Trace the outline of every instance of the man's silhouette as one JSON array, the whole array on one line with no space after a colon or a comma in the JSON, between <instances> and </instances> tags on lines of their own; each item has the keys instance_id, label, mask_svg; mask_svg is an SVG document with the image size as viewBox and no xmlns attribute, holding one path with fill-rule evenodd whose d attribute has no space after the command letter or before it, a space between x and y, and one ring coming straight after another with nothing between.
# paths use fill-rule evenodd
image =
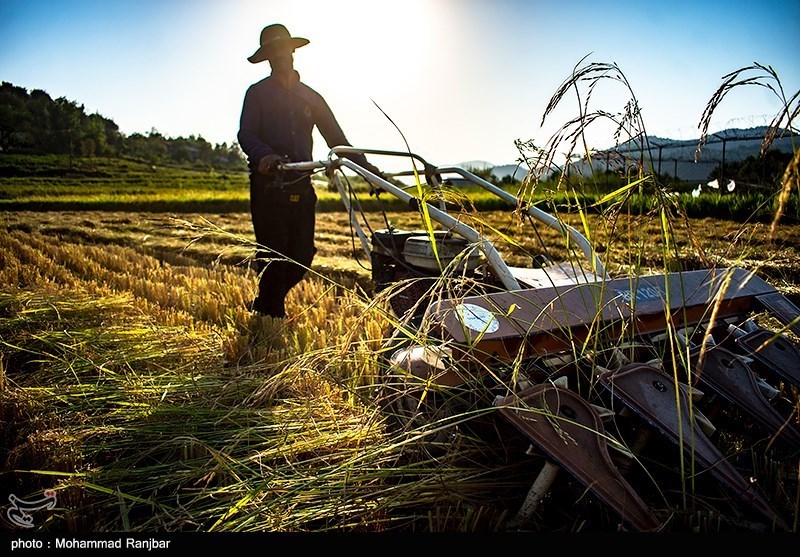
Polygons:
<instances>
[{"instance_id":1,"label":"man's silhouette","mask_svg":"<svg viewBox=\"0 0 800 557\"><path fill-rule=\"evenodd\" d=\"M312 130L316 126L329 147L350 145L330 108L321 95L300 81L299 75L294 69L293 51L310 43L306 38L292 37L284 25L274 24L266 27L261 32L259 49L247 59L253 64L268 60L271 67L271 75L250 86L245 95L238 135L239 144L247 156L250 170L250 190L251 212L256 240L264 249L258 249L257 266L260 276L257 295L252 304L253 311L272 317L285 317L285 298L290 289L301 280L310 266L316 251L314 239L316 196L309 173L277 170L279 162L312 161ZM364 155L347 155L355 162L379 175L378 169L368 163Z\"/></svg>"}]
</instances>

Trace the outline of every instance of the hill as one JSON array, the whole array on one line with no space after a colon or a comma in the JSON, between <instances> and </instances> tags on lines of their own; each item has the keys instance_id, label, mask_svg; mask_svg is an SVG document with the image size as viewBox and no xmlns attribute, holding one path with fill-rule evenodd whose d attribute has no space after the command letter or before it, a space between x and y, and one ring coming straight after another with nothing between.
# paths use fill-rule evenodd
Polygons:
<instances>
[{"instance_id":1,"label":"hill","mask_svg":"<svg viewBox=\"0 0 800 557\"><path fill-rule=\"evenodd\" d=\"M468 170L490 171L498 180L511 176L516 180L522 180L529 171L527 166L514 163L510 164L496 165L487 161L475 160L458 163L454 165Z\"/></svg>"},{"instance_id":2,"label":"hill","mask_svg":"<svg viewBox=\"0 0 800 557\"><path fill-rule=\"evenodd\" d=\"M584 159L575 163L574 171L584 176L619 168L619 159L648 161L651 170L659 174L667 174L685 182L705 182L713 171L724 164L740 163L751 157L758 157L764 138L769 131L766 126L745 129L731 128L710 134L695 160L700 139L678 140L648 135L645 141L631 140L615 147L597 152L591 165ZM474 160L454 165L467 169L490 171L499 179L513 175L516 180L521 180L529 170L527 166L513 163L497 165L486 161ZM769 148L784 153L794 153L791 135L780 130ZM642 143L645 147L643 155Z\"/></svg>"},{"instance_id":3,"label":"hill","mask_svg":"<svg viewBox=\"0 0 800 557\"><path fill-rule=\"evenodd\" d=\"M698 153L699 138L688 140L676 140L654 136L647 136L646 141L632 140L611 149L599 152L593 162L593 172L614 168L614 155L623 154L626 160L644 160L650 170L659 174L668 174L682 181L705 182L714 170L735 163L740 163L751 157L758 157L765 137L770 130L765 126L746 129L732 128L710 134ZM785 153L793 153L794 149L790 133L779 132L769 149ZM577 170L586 176L591 170L585 163Z\"/></svg>"}]
</instances>

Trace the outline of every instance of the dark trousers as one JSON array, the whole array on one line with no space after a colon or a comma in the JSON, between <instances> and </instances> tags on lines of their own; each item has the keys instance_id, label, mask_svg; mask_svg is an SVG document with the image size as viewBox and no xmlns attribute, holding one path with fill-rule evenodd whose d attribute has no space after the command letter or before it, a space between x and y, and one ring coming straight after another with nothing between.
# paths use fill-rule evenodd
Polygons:
<instances>
[{"instance_id":1,"label":"dark trousers","mask_svg":"<svg viewBox=\"0 0 800 557\"><path fill-rule=\"evenodd\" d=\"M253 303L253 310L265 315L276 317L285 317L285 298L290 289L300 282L311 265L316 249L314 241L315 229L315 209L317 198L310 180L303 184L293 184L292 188L284 189L259 175L251 175L250 186L251 214L256 240L259 245L256 255L256 267L259 274L258 293Z\"/></svg>"}]
</instances>

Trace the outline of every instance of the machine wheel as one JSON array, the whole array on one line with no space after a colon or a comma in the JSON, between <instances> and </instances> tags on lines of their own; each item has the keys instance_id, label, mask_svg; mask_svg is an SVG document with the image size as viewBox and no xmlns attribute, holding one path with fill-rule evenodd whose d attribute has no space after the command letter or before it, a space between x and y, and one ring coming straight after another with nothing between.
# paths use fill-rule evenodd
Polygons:
<instances>
[{"instance_id":1,"label":"machine wheel","mask_svg":"<svg viewBox=\"0 0 800 557\"><path fill-rule=\"evenodd\" d=\"M387 417L394 431L400 434L410 436L409 447L416 451L421 450L429 456L436 457L444 454L458 435L459 427L452 422L458 414L459 387L445 387L429 384L394 365L391 360L393 354L416 343L410 338L395 331L390 336L380 359L380 371L376 393L377 400ZM421 317L413 318L412 323L418 325Z\"/></svg>"}]
</instances>

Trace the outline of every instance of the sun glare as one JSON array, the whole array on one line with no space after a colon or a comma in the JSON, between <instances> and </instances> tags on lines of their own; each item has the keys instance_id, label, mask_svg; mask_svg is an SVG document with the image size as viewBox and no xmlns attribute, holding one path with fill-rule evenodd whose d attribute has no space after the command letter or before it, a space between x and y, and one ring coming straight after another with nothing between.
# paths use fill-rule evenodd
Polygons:
<instances>
[{"instance_id":1,"label":"sun glare","mask_svg":"<svg viewBox=\"0 0 800 557\"><path fill-rule=\"evenodd\" d=\"M426 82L421 76L437 73L444 60L458 58L455 45L449 38L454 23L446 17L453 4L449 1L407 0L398 3L361 0L347 0L332 2L314 0L302 2L281 2L232 4L248 10L237 18L240 22L235 33L237 45L246 38L242 60L256 49L261 28L271 23L283 23L294 36L308 38L310 44L295 51L295 66L303 81L322 94L337 116L351 142L359 146L386 149L405 149L400 136L374 104L379 105L407 129L428 115L420 113L436 105L430 98L436 83ZM270 73L267 64L241 64L242 83L251 83ZM323 142L315 139L315 157L328 153Z\"/></svg>"},{"instance_id":2,"label":"sun glare","mask_svg":"<svg viewBox=\"0 0 800 557\"><path fill-rule=\"evenodd\" d=\"M345 4L345 9L337 3L325 3L296 21L297 33L305 33L312 42L307 51L297 52L296 61L302 64L306 73L321 77L327 82L334 80L352 80L356 83L381 82L388 88L393 80L413 78L415 71L426 62L433 43L437 38L435 34L435 3L418 0L409 0L401 3L357 1Z\"/></svg>"}]
</instances>

